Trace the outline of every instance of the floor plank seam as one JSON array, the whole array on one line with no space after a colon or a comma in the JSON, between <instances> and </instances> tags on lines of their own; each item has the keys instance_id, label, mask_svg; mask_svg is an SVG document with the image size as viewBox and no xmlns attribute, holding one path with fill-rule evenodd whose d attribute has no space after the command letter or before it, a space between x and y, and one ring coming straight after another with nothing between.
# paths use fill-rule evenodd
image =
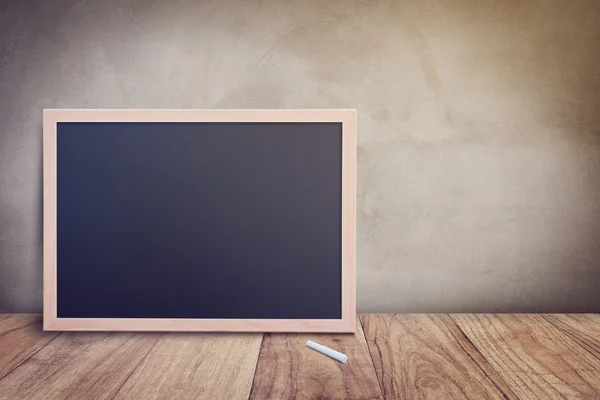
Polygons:
<instances>
[{"instance_id":1,"label":"floor plank seam","mask_svg":"<svg viewBox=\"0 0 600 400\"><path fill-rule=\"evenodd\" d=\"M266 333L262 333L261 339L261 343L259 349L259 353L256 359L251 387L249 392L248 395L248 399L246 400L250 400L252 395L252 391L254 390L254 383L256 378L256 374L259 361L262 351L264 343Z\"/></svg>"},{"instance_id":2,"label":"floor plank seam","mask_svg":"<svg viewBox=\"0 0 600 400\"><path fill-rule=\"evenodd\" d=\"M12 369L0 378L0 383L1 385L3 379L7 377L15 371L32 357L63 334L62 331L34 352L26 358L19 363Z\"/></svg>"},{"instance_id":3,"label":"floor plank seam","mask_svg":"<svg viewBox=\"0 0 600 400\"><path fill-rule=\"evenodd\" d=\"M382 398L385 400L386 398L382 383L379 378L376 370L374 361L371 353L371 349L365 331L363 319L363 315L362 314L358 314L358 316L361 327L363 334L367 347L368 354L371 361L371 365L379 386Z\"/></svg>"},{"instance_id":4,"label":"floor plank seam","mask_svg":"<svg viewBox=\"0 0 600 400\"><path fill-rule=\"evenodd\" d=\"M457 320L455 319L453 314L448 314L451 318L468 340L482 356L486 361L490 367L496 374L507 386L513 393L516 397L516 399L520 399L517 393L515 393L510 383L504 378L502 373L498 370L482 350L469 336L467 332L463 329ZM500 392L506 397L504 398L510 399L503 391Z\"/></svg>"},{"instance_id":5,"label":"floor plank seam","mask_svg":"<svg viewBox=\"0 0 600 400\"><path fill-rule=\"evenodd\" d=\"M595 354L586 347L579 343L580 342L567 331L562 328L562 327L555 323L550 319L543 315L541 315L542 318L550 324L557 329L564 335L567 337L574 343L581 348L585 350L588 354L592 355L596 359L600 360L600 356L596 354Z\"/></svg>"},{"instance_id":6,"label":"floor plank seam","mask_svg":"<svg viewBox=\"0 0 600 400\"><path fill-rule=\"evenodd\" d=\"M447 314L454 323L458 328L468 342L472 344L475 349L483 358L487 363L491 369L495 372L499 379L511 390L511 394L518 398L518 397L512 390L509 383L502 376L497 369L496 370L493 366L481 351L473 342L464 331L452 316L451 314ZM482 374L488 378L490 382L493 386L498 392L502 393L503 398L510 400L511 398L494 380L490 378L485 370L472 356L463 346L460 340L454 338L459 346L473 363L482 373ZM451 331L450 334L453 336Z\"/></svg>"},{"instance_id":7,"label":"floor plank seam","mask_svg":"<svg viewBox=\"0 0 600 400\"><path fill-rule=\"evenodd\" d=\"M132 370L127 377L115 392L114 396L112 397L113 399L117 397L119 393L126 384L144 361L152 351L164 335L165 334L160 334L154 343L150 347L147 352L140 360Z\"/></svg>"}]
</instances>

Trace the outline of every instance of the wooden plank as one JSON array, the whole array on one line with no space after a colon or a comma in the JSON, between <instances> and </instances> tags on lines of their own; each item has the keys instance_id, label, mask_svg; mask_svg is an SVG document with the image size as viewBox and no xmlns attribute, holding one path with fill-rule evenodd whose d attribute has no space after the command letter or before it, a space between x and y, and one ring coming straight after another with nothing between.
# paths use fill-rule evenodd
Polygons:
<instances>
[{"instance_id":1,"label":"wooden plank","mask_svg":"<svg viewBox=\"0 0 600 400\"><path fill-rule=\"evenodd\" d=\"M262 334L208 334L181 333L164 335L157 343L115 397L119 399L248 399L261 344Z\"/></svg>"},{"instance_id":2,"label":"wooden plank","mask_svg":"<svg viewBox=\"0 0 600 400\"><path fill-rule=\"evenodd\" d=\"M600 315L596 314L548 314L543 316L555 326L577 343L591 353L600 359Z\"/></svg>"},{"instance_id":3,"label":"wooden plank","mask_svg":"<svg viewBox=\"0 0 600 400\"><path fill-rule=\"evenodd\" d=\"M54 332L42 332L42 316L34 314L0 314L0 380L5 376L57 336L60 333Z\"/></svg>"},{"instance_id":4,"label":"wooden plank","mask_svg":"<svg viewBox=\"0 0 600 400\"><path fill-rule=\"evenodd\" d=\"M64 333L35 354L0 381L0 399L44 399L65 398L88 399L108 399L114 396L150 349L158 338L158 334L106 333Z\"/></svg>"},{"instance_id":5,"label":"wooden plank","mask_svg":"<svg viewBox=\"0 0 600 400\"><path fill-rule=\"evenodd\" d=\"M265 334L255 375L250 398L255 399L275 398L280 399L381 399L382 395L368 351L361 325L357 320L357 329L355 334ZM346 364L342 364L311 349L306 346L306 340L311 340L347 354L349 358Z\"/></svg>"},{"instance_id":6,"label":"wooden plank","mask_svg":"<svg viewBox=\"0 0 600 400\"><path fill-rule=\"evenodd\" d=\"M439 399L462 398L485 399L518 398L514 394L448 315L373 314L363 314L361 317L365 334L377 375L386 398L430 398Z\"/></svg>"},{"instance_id":7,"label":"wooden plank","mask_svg":"<svg viewBox=\"0 0 600 400\"><path fill-rule=\"evenodd\" d=\"M600 360L588 352L540 315L483 315L453 315L454 319L469 338L516 394L523 399L532 399L597 398L600 393Z\"/></svg>"}]
</instances>

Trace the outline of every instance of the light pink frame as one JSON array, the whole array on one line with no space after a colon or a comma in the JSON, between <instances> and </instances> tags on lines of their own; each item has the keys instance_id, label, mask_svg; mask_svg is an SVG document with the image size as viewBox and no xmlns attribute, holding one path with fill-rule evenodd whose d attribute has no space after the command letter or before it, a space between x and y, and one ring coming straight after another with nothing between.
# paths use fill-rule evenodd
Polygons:
<instances>
[{"instance_id":1,"label":"light pink frame","mask_svg":"<svg viewBox=\"0 0 600 400\"><path fill-rule=\"evenodd\" d=\"M276 332L355 332L356 322L356 253L356 150L357 144L356 125L356 110L333 109L329 110L66 110L46 109L43 114L44 258L43 329L51 331L208 331ZM342 178L342 318L333 320L315 319L134 319L57 318L57 192L57 147L56 142L58 122L341 122L343 131Z\"/></svg>"}]
</instances>

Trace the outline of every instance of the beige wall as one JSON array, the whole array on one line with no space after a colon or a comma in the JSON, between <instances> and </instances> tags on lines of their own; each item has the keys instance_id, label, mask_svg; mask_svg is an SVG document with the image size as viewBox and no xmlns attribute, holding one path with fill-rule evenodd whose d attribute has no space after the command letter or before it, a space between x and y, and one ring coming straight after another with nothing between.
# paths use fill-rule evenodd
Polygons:
<instances>
[{"instance_id":1,"label":"beige wall","mask_svg":"<svg viewBox=\"0 0 600 400\"><path fill-rule=\"evenodd\" d=\"M3 1L0 23L0 311L40 311L41 302L41 110L48 107L113 108L353 108L359 109L358 278L358 306L361 311L435 312L452 311L600 311L600 2L591 0L461 1L142 1Z\"/></svg>"}]
</instances>

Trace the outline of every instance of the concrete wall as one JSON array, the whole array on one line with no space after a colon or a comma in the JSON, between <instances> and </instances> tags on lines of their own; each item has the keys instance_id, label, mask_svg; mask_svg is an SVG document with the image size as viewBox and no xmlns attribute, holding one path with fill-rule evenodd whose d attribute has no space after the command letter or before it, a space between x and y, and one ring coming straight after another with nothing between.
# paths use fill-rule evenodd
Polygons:
<instances>
[{"instance_id":1,"label":"concrete wall","mask_svg":"<svg viewBox=\"0 0 600 400\"><path fill-rule=\"evenodd\" d=\"M359 112L358 274L357 281L359 310L367 312L433 312L600 311L600 2L575 0L333 1L226 1L111 1L3 1L0 21L0 312L36 312L41 310L41 121L43 108L357 108Z\"/></svg>"}]
</instances>

